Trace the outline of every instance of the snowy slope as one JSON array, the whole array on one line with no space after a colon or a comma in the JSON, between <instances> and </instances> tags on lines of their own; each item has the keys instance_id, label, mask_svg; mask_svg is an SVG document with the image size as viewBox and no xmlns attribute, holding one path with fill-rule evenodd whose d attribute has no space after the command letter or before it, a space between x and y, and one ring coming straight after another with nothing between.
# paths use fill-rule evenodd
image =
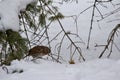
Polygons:
<instances>
[{"instance_id":1,"label":"snowy slope","mask_svg":"<svg viewBox=\"0 0 120 80\"><path fill-rule=\"evenodd\" d=\"M20 60L22 61L13 61L11 66L7 66L9 73L8 75L7 73L0 68L0 80L120 80L120 70L119 68L120 64L120 60L116 61L108 59L101 59L97 60L94 60L81 63L73 65L67 64L63 64L55 63L50 61L38 60L36 62L28 61ZM17 73L12 73L13 69L14 71L15 69L19 71L19 70L23 70L23 72L21 73L15 72Z\"/></svg>"}]
</instances>

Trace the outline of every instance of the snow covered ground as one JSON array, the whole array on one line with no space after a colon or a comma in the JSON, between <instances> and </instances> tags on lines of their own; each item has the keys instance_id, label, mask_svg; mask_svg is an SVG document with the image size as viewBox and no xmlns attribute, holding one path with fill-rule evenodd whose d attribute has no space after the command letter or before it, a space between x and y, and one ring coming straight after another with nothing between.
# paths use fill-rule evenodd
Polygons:
<instances>
[{"instance_id":1,"label":"snow covered ground","mask_svg":"<svg viewBox=\"0 0 120 80\"><path fill-rule=\"evenodd\" d=\"M22 60L20 61L13 61L11 66L7 66L8 70L9 73L7 74L0 66L0 80L120 80L120 68L119 70L120 64L120 60L114 61L116 60L104 59L96 59L98 60L93 60L72 65L68 64L61 64L49 61L42 60L38 60L35 62ZM11 73L15 70L16 70L19 72ZM23 70L23 72L19 73L20 70Z\"/></svg>"}]
</instances>

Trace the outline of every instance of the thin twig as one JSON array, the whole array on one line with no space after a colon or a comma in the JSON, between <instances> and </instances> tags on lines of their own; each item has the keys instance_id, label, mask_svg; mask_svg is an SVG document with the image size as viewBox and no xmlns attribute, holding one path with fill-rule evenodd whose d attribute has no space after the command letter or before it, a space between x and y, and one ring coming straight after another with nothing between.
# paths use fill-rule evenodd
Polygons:
<instances>
[{"instance_id":1,"label":"thin twig","mask_svg":"<svg viewBox=\"0 0 120 80\"><path fill-rule=\"evenodd\" d=\"M117 31L120 27L120 24L118 24L111 32L108 38L107 43L107 44L104 49L101 53L99 57L100 59L102 57L105 52L108 48L111 43L111 47L110 52L108 56L109 57L111 55L113 43L114 43L114 38Z\"/></svg>"},{"instance_id":2,"label":"thin twig","mask_svg":"<svg viewBox=\"0 0 120 80\"><path fill-rule=\"evenodd\" d=\"M88 40L87 45L87 49L89 49L89 46L91 34L93 23L94 16L96 4L97 0L95 0L93 7L92 15L90 27L89 32Z\"/></svg>"}]
</instances>

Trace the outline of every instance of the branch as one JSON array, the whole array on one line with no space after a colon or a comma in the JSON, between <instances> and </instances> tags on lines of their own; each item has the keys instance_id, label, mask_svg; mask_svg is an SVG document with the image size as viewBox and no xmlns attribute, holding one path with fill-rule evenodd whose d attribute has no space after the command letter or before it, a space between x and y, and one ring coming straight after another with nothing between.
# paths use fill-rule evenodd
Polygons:
<instances>
[{"instance_id":1,"label":"branch","mask_svg":"<svg viewBox=\"0 0 120 80\"><path fill-rule=\"evenodd\" d=\"M81 52L72 40L66 32L65 29L64 29L62 24L58 18L57 19L57 20L61 28L65 35L70 41L76 49L82 58L84 62L85 60L85 59L82 54ZM46 5L49 10L56 16L56 15L48 5Z\"/></svg>"},{"instance_id":2,"label":"branch","mask_svg":"<svg viewBox=\"0 0 120 80\"><path fill-rule=\"evenodd\" d=\"M102 52L99 57L100 59L102 57L105 52L108 48L111 43L111 45L110 52L108 56L106 57L109 57L111 55L113 43L114 43L114 38L117 31L120 27L120 24L118 24L111 32L108 38L107 43L107 44Z\"/></svg>"},{"instance_id":3,"label":"branch","mask_svg":"<svg viewBox=\"0 0 120 80\"><path fill-rule=\"evenodd\" d=\"M97 0L95 0L93 7L92 15L90 27L89 32L88 40L87 45L87 49L89 49L89 46L91 34L93 23L94 16L96 4Z\"/></svg>"}]
</instances>

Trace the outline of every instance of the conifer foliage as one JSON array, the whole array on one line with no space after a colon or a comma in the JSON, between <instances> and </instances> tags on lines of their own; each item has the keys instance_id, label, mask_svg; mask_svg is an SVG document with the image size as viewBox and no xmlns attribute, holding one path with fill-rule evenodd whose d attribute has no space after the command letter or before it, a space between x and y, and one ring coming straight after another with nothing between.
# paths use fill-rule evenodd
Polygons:
<instances>
[{"instance_id":1,"label":"conifer foliage","mask_svg":"<svg viewBox=\"0 0 120 80\"><path fill-rule=\"evenodd\" d=\"M28 49L27 48L27 44L26 46L27 39L21 37L21 34L20 36L19 32L14 31L10 29L9 29L5 31L0 31L0 40L1 50L0 55L1 65L5 64L8 65L9 65L12 60L18 59L19 60L24 56Z\"/></svg>"}]
</instances>

